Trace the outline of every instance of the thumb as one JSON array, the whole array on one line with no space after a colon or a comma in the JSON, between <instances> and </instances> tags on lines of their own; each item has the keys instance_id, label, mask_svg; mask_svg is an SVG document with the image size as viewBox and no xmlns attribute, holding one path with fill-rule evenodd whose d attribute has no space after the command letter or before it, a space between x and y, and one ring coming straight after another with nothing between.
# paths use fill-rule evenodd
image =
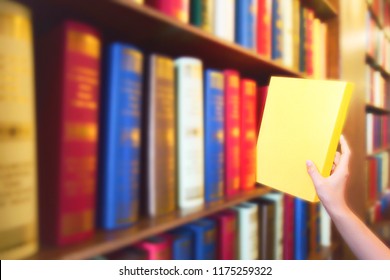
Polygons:
<instances>
[{"instance_id":1,"label":"thumb","mask_svg":"<svg viewBox=\"0 0 390 280\"><path fill-rule=\"evenodd\" d=\"M307 171L311 178L315 186L316 186L320 183L323 178L321 174L319 173L317 168L313 162L309 160L306 161Z\"/></svg>"}]
</instances>

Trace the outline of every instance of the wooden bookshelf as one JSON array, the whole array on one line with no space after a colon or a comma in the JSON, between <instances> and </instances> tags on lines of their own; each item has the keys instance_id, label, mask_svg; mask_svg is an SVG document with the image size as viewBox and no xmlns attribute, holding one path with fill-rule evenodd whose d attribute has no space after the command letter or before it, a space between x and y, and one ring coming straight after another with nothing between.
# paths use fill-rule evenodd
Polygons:
<instances>
[{"instance_id":1,"label":"wooden bookshelf","mask_svg":"<svg viewBox=\"0 0 390 280\"><path fill-rule=\"evenodd\" d=\"M390 73L386 71L383 67L379 65L371 55L367 54L366 55L366 63L370 65L373 68L380 72L381 72L382 76L389 80L390 77Z\"/></svg>"},{"instance_id":2,"label":"wooden bookshelf","mask_svg":"<svg viewBox=\"0 0 390 280\"><path fill-rule=\"evenodd\" d=\"M379 107L372 104L366 104L366 112L368 113L372 113L382 115L388 115L390 114L390 110L386 108Z\"/></svg>"},{"instance_id":3,"label":"wooden bookshelf","mask_svg":"<svg viewBox=\"0 0 390 280\"><path fill-rule=\"evenodd\" d=\"M311 254L309 256L309 260L329 260L333 259L333 256L336 250L338 250L340 246L340 243L336 242L338 243L332 243L332 245L328 246L322 246L319 250L318 252L311 252Z\"/></svg>"},{"instance_id":4,"label":"wooden bookshelf","mask_svg":"<svg viewBox=\"0 0 390 280\"><path fill-rule=\"evenodd\" d=\"M386 146L373 150L373 152L369 154L367 154L367 158L374 156L379 153L383 152L388 151L390 150L390 145L386 145Z\"/></svg>"},{"instance_id":5,"label":"wooden bookshelf","mask_svg":"<svg viewBox=\"0 0 390 280\"><path fill-rule=\"evenodd\" d=\"M383 24L379 18L378 15L377 16L373 10L371 5L367 3L367 9L368 9L370 14L374 20L379 29L383 30ZM384 31L385 32L385 36L389 41L390 39L390 34L388 32Z\"/></svg>"},{"instance_id":6,"label":"wooden bookshelf","mask_svg":"<svg viewBox=\"0 0 390 280\"><path fill-rule=\"evenodd\" d=\"M34 32L38 36L51 26L66 18L72 18L83 21L92 25L102 32L104 40L113 39L131 43L138 47L146 54L154 52L176 57L183 56L193 56L203 60L205 68L228 69L237 69L243 76L256 80L259 85L268 83L270 77L275 75L305 78L305 75L270 59L260 56L255 52L244 48L234 43L225 41L196 27L178 21L144 5L140 5L124 0L14 0L25 4L33 10ZM226 198L214 204L208 204L201 208L188 212L178 211L163 217L150 219L146 218L141 219L136 225L125 229L110 231L98 230L91 239L78 244L64 247L42 247L38 253L28 259L87 259L97 255L105 254L130 245L157 234L180 226L238 204L268 193L270 189L265 187L261 187L249 192L244 192L233 198ZM301 0L304 5L313 9L318 17L323 20L332 19L332 28L337 26L337 7L333 4L336 0L329 1L323 0ZM338 62L338 29L335 37L333 29L329 29L328 46L331 45L328 55ZM322 258L328 259L333 251L325 248L319 255L313 255L316 259ZM338 69L336 63L332 63L331 68ZM334 73L330 78L337 78Z\"/></svg>"},{"instance_id":7,"label":"wooden bookshelf","mask_svg":"<svg viewBox=\"0 0 390 280\"><path fill-rule=\"evenodd\" d=\"M30 259L87 259L97 255L108 253L127 246L162 232L170 230L200 218L205 217L227 208L232 207L238 204L268 193L270 189L262 186L247 192L243 192L232 198L226 198L220 201L211 204L207 204L200 208L184 211L177 211L171 214L157 218L146 218L142 219L133 226L128 228L112 231L99 231L89 240L82 243L64 247L65 248L43 247L38 254L32 256Z\"/></svg>"}]
</instances>

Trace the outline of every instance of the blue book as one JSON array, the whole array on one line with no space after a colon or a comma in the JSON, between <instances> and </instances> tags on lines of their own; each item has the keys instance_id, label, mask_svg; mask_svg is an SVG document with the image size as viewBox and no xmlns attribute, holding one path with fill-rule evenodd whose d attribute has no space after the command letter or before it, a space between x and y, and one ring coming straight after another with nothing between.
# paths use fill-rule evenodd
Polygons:
<instances>
[{"instance_id":1,"label":"blue book","mask_svg":"<svg viewBox=\"0 0 390 280\"><path fill-rule=\"evenodd\" d=\"M115 229L129 226L138 219L139 190L140 178L140 140L141 97L143 54L133 46L115 42L108 46L106 82L105 91L103 96L101 121L102 125L101 134L100 177L99 217L100 226L105 229Z\"/></svg>"},{"instance_id":2,"label":"blue book","mask_svg":"<svg viewBox=\"0 0 390 280\"><path fill-rule=\"evenodd\" d=\"M214 220L207 218L203 218L186 225L182 227L191 231L193 238L193 244L194 260L215 260L217 256L216 255L216 223Z\"/></svg>"},{"instance_id":3,"label":"blue book","mask_svg":"<svg viewBox=\"0 0 390 280\"><path fill-rule=\"evenodd\" d=\"M183 228L179 228L169 232L169 233L172 239L172 259L175 260L190 260L194 259L193 248L193 236L192 232L188 229Z\"/></svg>"},{"instance_id":4,"label":"blue book","mask_svg":"<svg viewBox=\"0 0 390 280\"><path fill-rule=\"evenodd\" d=\"M306 260L308 257L308 238L309 240L308 233L308 205L306 201L296 198L294 200L295 211L294 216L295 214L294 223L295 221L294 243L295 247L294 258L297 260Z\"/></svg>"},{"instance_id":5,"label":"blue book","mask_svg":"<svg viewBox=\"0 0 390 280\"><path fill-rule=\"evenodd\" d=\"M205 150L204 154L205 166L205 198L206 202L209 202L217 200L223 197L224 191L224 77L222 72L209 69L205 71L204 112L204 126L205 130L204 137L204 144Z\"/></svg>"},{"instance_id":6,"label":"blue book","mask_svg":"<svg viewBox=\"0 0 390 280\"><path fill-rule=\"evenodd\" d=\"M256 41L257 15L256 0L236 0L236 11L235 15L236 19L235 42L240 45L246 48L254 50L256 49Z\"/></svg>"},{"instance_id":7,"label":"blue book","mask_svg":"<svg viewBox=\"0 0 390 280\"><path fill-rule=\"evenodd\" d=\"M282 25L281 6L281 0L275 0L273 1L272 1L271 32L271 56L273 60L280 60L282 59L283 51Z\"/></svg>"}]
</instances>

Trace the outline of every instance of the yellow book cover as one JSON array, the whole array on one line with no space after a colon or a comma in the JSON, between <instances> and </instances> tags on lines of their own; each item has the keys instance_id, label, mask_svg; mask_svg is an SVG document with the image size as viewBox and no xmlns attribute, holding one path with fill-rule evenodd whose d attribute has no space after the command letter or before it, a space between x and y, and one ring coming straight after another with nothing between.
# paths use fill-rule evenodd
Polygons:
<instances>
[{"instance_id":1,"label":"yellow book cover","mask_svg":"<svg viewBox=\"0 0 390 280\"><path fill-rule=\"evenodd\" d=\"M276 77L272 77L270 84L257 144L257 182L275 189L314 203L319 200L311 180L306 170L306 160L313 160L322 176L329 176L341 133L343 128L352 94L353 84L342 81L337 81Z\"/></svg>"}]
</instances>

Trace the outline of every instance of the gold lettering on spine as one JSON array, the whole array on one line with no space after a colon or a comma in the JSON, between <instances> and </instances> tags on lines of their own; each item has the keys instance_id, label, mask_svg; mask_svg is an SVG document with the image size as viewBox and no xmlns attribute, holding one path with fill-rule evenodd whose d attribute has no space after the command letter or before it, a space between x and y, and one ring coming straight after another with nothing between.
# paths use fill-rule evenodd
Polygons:
<instances>
[{"instance_id":1,"label":"gold lettering on spine","mask_svg":"<svg viewBox=\"0 0 390 280\"><path fill-rule=\"evenodd\" d=\"M77 123L65 123L65 137L66 141L84 141L93 142L97 141L97 137L98 131L97 125L94 123L87 124Z\"/></svg>"},{"instance_id":2,"label":"gold lettering on spine","mask_svg":"<svg viewBox=\"0 0 390 280\"><path fill-rule=\"evenodd\" d=\"M94 224L94 214L92 210L86 210L82 212L81 212L65 214L62 218L60 226L61 226L61 233L65 236L70 236L79 233L92 230L94 227L93 222Z\"/></svg>"},{"instance_id":3,"label":"gold lettering on spine","mask_svg":"<svg viewBox=\"0 0 390 280\"><path fill-rule=\"evenodd\" d=\"M67 33L67 50L74 52L82 53L82 54L98 59L100 56L100 42L99 38L91 34L88 34L83 32L79 32L75 30L69 30Z\"/></svg>"}]
</instances>

